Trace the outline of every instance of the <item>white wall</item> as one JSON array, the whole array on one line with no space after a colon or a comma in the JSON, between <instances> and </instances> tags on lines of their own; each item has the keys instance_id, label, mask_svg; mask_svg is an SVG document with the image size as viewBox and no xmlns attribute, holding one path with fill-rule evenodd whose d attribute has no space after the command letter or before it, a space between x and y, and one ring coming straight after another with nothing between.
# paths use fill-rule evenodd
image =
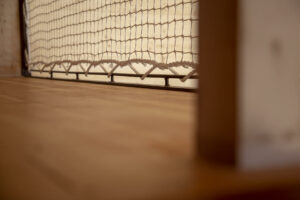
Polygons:
<instances>
[{"instance_id":1,"label":"white wall","mask_svg":"<svg viewBox=\"0 0 300 200\"><path fill-rule=\"evenodd\" d=\"M0 76L13 76L20 75L21 68L20 45L19 21L18 0L0 0Z\"/></svg>"},{"instance_id":2,"label":"white wall","mask_svg":"<svg viewBox=\"0 0 300 200\"><path fill-rule=\"evenodd\" d=\"M239 63L240 67L239 94L241 126L239 128L242 133L242 151L240 154L241 165L243 169L262 167L279 167L294 164L300 164L300 0L240 0L241 15L240 26L240 58Z\"/></svg>"}]
</instances>

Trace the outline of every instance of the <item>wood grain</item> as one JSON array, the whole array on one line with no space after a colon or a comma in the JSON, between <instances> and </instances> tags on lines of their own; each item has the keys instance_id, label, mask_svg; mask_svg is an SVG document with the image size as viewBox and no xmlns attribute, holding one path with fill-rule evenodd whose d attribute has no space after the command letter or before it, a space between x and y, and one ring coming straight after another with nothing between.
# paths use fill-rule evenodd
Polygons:
<instances>
[{"instance_id":1,"label":"wood grain","mask_svg":"<svg viewBox=\"0 0 300 200\"><path fill-rule=\"evenodd\" d=\"M242 173L229 168L222 168L202 162L196 162L194 151L194 128L195 94L170 91L155 90L47 80L41 80L29 78L1 78L0 84L0 200L24 200L83 199L96 200L117 199L214 199L244 196L250 194L280 194L285 197L291 194L289 190L299 185L300 172L296 169L261 172Z\"/></svg>"},{"instance_id":2,"label":"wood grain","mask_svg":"<svg viewBox=\"0 0 300 200\"><path fill-rule=\"evenodd\" d=\"M182 171L192 159L192 145L194 94L188 93L143 89L86 84L20 78L0 79L0 117L1 137L0 141L1 173L1 191L2 199L71 199L75 196L85 199L138 199L152 197L173 191L181 188L189 175L188 171Z\"/></svg>"}]
</instances>

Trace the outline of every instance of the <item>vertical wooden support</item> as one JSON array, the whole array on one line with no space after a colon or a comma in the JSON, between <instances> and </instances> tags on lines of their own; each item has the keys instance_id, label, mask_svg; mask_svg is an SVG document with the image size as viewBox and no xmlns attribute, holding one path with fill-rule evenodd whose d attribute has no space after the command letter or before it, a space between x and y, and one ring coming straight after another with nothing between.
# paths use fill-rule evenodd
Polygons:
<instances>
[{"instance_id":1,"label":"vertical wooden support","mask_svg":"<svg viewBox=\"0 0 300 200\"><path fill-rule=\"evenodd\" d=\"M197 128L197 149L199 158L203 160L232 165L236 165L237 137L237 101L236 99L237 93L237 18L238 0L200 0L200 6L199 10L200 18L200 22L199 26L200 30L199 50L200 54L199 61L199 90Z\"/></svg>"}]
</instances>

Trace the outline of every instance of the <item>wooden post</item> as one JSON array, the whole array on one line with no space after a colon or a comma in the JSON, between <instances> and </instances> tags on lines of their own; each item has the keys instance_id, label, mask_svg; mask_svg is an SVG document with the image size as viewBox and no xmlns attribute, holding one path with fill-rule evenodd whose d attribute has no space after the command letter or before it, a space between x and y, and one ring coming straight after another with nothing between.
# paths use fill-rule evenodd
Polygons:
<instances>
[{"instance_id":1,"label":"wooden post","mask_svg":"<svg viewBox=\"0 0 300 200\"><path fill-rule=\"evenodd\" d=\"M197 149L199 157L204 160L232 165L236 165L237 127L237 106L236 97L237 89L236 85L237 81L237 6L237 0L200 0L200 7L199 11L200 17L200 22L199 26L200 30L200 39L199 50L200 54L199 61L199 87L197 131Z\"/></svg>"}]
</instances>

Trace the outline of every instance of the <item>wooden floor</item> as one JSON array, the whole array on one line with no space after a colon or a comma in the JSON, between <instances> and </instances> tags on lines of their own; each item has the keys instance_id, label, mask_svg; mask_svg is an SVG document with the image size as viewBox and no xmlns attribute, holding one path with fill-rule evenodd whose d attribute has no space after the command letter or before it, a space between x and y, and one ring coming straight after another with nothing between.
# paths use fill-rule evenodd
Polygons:
<instances>
[{"instance_id":1,"label":"wooden floor","mask_svg":"<svg viewBox=\"0 0 300 200\"><path fill-rule=\"evenodd\" d=\"M49 200L80 199L84 200L171 199L197 199L221 197L239 192L249 192L269 188L282 188L282 184L291 183L295 184L300 182L295 178L295 172L276 172L276 177L261 172L238 175L231 169L220 168L195 161L194 145L193 140L194 134L195 102L196 94L190 93L90 84L35 79L31 78L1 78L0 84L0 200ZM300 177L297 171L296 176Z\"/></svg>"}]
</instances>

